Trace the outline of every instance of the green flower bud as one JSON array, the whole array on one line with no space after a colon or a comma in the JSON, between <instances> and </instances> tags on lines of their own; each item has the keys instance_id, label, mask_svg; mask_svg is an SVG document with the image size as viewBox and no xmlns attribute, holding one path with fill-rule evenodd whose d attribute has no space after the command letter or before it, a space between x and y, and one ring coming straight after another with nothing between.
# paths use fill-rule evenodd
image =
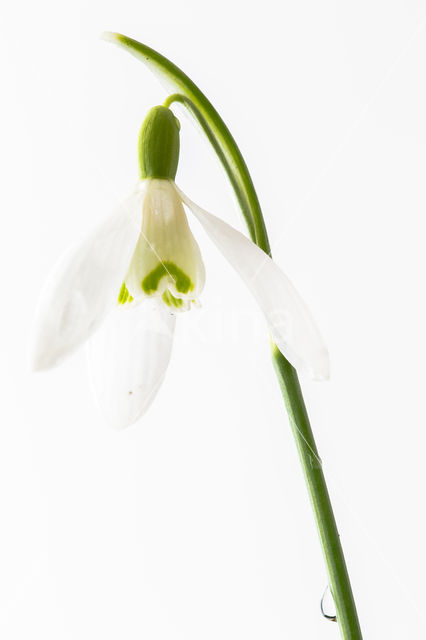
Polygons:
<instances>
[{"instance_id":1,"label":"green flower bud","mask_svg":"<svg viewBox=\"0 0 426 640\"><path fill-rule=\"evenodd\" d=\"M179 137L180 123L169 108L161 106L156 106L151 109L147 115L143 123L140 131L138 147L140 168L140 175L141 179L150 178L169 179L174 180L176 174L179 156Z\"/></svg>"}]
</instances>

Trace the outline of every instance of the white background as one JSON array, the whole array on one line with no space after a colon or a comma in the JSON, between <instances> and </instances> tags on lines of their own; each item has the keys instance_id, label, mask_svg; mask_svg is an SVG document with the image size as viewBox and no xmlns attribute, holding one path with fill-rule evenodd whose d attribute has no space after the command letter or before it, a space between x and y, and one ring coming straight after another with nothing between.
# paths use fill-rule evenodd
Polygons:
<instances>
[{"instance_id":1,"label":"white background","mask_svg":"<svg viewBox=\"0 0 426 640\"><path fill-rule=\"evenodd\" d=\"M214 102L241 146L261 199L275 257L309 303L329 347L333 367L331 383L302 382L336 512L366 639L426 638L425 397L425 233L426 117L424 4L415 1L303 2L119 2L24 2L4 5L1 18L0 249L1 306L0 551L0 637L5 640L261 639L338 639L338 626L322 619L318 606L327 579L297 456L270 361L265 325L249 295L195 224L208 273L202 310L180 317L175 347L166 381L149 413L135 426L117 433L104 426L89 396L84 348L60 368L39 376L28 374L27 353L33 312L42 283L60 253L105 216L136 182L136 135L146 111L166 98L163 89L138 60L97 38L104 29L124 32L160 50L184 69ZM243 230L229 186L214 156L189 120L182 118L182 153L177 182L194 200Z\"/></svg>"}]
</instances>

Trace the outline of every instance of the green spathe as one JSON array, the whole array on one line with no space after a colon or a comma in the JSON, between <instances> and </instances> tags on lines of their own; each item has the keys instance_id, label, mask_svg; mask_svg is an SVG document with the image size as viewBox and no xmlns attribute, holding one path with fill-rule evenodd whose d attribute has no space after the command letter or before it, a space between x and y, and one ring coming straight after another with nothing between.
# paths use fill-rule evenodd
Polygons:
<instances>
[{"instance_id":1,"label":"green spathe","mask_svg":"<svg viewBox=\"0 0 426 640\"><path fill-rule=\"evenodd\" d=\"M163 277L168 276L173 280L176 290L181 293L185 294L192 290L194 286L189 276L182 271L177 265L170 261L160 263L144 278L141 284L144 293L151 294L157 291L160 282Z\"/></svg>"},{"instance_id":2,"label":"green spathe","mask_svg":"<svg viewBox=\"0 0 426 640\"><path fill-rule=\"evenodd\" d=\"M140 168L140 175L142 179L151 178L169 179L174 180L176 173L178 164L180 143L179 138L179 132L180 126L179 122L171 110L163 106L156 106L149 111L143 123L140 131L138 148Z\"/></svg>"}]
</instances>

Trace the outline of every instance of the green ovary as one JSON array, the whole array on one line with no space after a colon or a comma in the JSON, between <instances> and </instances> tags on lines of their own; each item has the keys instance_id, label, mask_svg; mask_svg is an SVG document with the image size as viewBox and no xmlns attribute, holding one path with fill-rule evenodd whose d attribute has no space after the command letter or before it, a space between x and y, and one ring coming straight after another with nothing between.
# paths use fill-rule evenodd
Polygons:
<instances>
[{"instance_id":1,"label":"green ovary","mask_svg":"<svg viewBox=\"0 0 426 640\"><path fill-rule=\"evenodd\" d=\"M148 294L155 292L158 288L160 282L163 277L169 276L173 281L177 291L184 294L194 289L194 285L188 275L186 274L172 262L166 261L167 262L161 263L144 278L141 284L143 291Z\"/></svg>"},{"instance_id":2,"label":"green ovary","mask_svg":"<svg viewBox=\"0 0 426 640\"><path fill-rule=\"evenodd\" d=\"M121 304L129 303L133 301L133 297L130 294L124 282L123 282L118 298L118 303Z\"/></svg>"}]
</instances>

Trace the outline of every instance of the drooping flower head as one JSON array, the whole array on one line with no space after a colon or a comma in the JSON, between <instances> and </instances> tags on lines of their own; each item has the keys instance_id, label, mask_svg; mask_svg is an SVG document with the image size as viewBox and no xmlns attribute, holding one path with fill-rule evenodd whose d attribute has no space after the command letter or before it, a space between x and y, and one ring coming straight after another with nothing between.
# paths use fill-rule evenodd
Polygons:
<instances>
[{"instance_id":1,"label":"drooping flower head","mask_svg":"<svg viewBox=\"0 0 426 640\"><path fill-rule=\"evenodd\" d=\"M170 357L177 311L188 311L201 295L205 279L205 271L199 248L189 226L183 204L193 213L207 234L252 292L267 320L272 337L280 350L296 368L318 379L328 378L328 356L320 335L304 303L290 282L270 257L245 236L191 201L175 184L179 155L179 122L169 108L158 106L150 110L142 126L139 141L140 178L134 190L110 217L84 241L68 250L55 267L42 292L36 318L33 351L33 368L46 370L60 362L88 340L89 365L96 398L107 420L117 427L127 426L139 418L148 408L161 385Z\"/></svg>"},{"instance_id":2,"label":"drooping flower head","mask_svg":"<svg viewBox=\"0 0 426 640\"><path fill-rule=\"evenodd\" d=\"M138 302L144 297L161 297L164 304L175 310L188 310L193 302L199 297L205 281L205 272L199 248L190 230L181 199L175 188L174 181L177 169L179 156L179 122L170 109L158 105L149 112L142 126L139 138L140 187L144 194L142 206L142 222L139 238L119 296L119 301L123 303Z\"/></svg>"}]
</instances>

